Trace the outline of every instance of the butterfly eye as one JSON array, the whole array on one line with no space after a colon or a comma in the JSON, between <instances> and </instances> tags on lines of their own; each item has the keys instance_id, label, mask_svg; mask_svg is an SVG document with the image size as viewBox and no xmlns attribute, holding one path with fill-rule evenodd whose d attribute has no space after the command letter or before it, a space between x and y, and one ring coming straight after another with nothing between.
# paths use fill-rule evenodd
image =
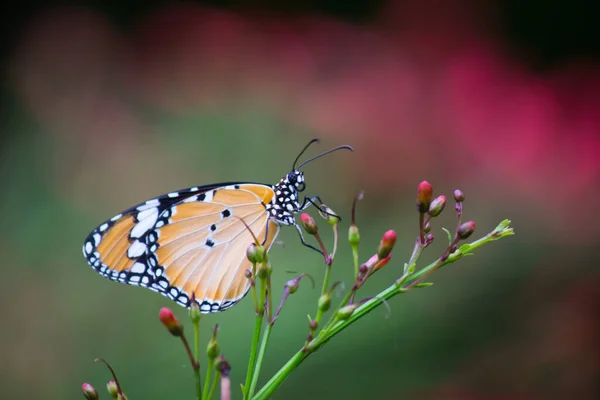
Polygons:
<instances>
[{"instance_id":1,"label":"butterfly eye","mask_svg":"<svg viewBox=\"0 0 600 400\"><path fill-rule=\"evenodd\" d=\"M303 192L305 190L306 186L304 182L300 182L296 184L296 189L297 187L298 192Z\"/></svg>"},{"instance_id":2,"label":"butterfly eye","mask_svg":"<svg viewBox=\"0 0 600 400\"><path fill-rule=\"evenodd\" d=\"M288 172L287 178L290 184L295 185L296 185L297 180L297 176L294 172L290 172L289 174Z\"/></svg>"}]
</instances>

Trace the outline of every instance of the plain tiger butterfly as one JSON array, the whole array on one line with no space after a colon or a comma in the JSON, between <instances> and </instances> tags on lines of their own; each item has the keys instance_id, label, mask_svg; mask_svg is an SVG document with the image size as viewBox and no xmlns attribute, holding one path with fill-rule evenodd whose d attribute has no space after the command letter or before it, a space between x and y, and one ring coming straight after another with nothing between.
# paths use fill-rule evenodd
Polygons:
<instances>
[{"instance_id":1,"label":"plain tiger butterfly","mask_svg":"<svg viewBox=\"0 0 600 400\"><path fill-rule=\"evenodd\" d=\"M90 265L99 273L110 280L149 288L188 308L193 294L203 313L221 312L239 302L249 290L250 284L244 272L252 266L246 257L247 248L253 241L252 232L268 251L277 236L281 225L294 226L298 231L303 244L319 251L305 242L294 215L321 199L317 196L300 198L299 194L305 190L304 174L299 170L307 163L332 152L343 149L353 150L351 146L343 145L317 155L296 166L299 159L309 146L319 140L314 139L303 148L294 162L292 169L275 185L244 182L219 183L179 190L145 201L118 214L100 225L89 234L83 245L83 253Z\"/></svg>"}]
</instances>

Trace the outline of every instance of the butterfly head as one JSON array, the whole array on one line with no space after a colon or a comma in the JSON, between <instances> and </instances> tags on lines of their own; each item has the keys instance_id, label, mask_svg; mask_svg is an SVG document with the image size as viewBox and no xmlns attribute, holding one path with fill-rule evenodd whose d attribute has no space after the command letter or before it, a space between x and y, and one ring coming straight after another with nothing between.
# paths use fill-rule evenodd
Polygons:
<instances>
[{"instance_id":1,"label":"butterfly head","mask_svg":"<svg viewBox=\"0 0 600 400\"><path fill-rule=\"evenodd\" d=\"M313 138L304 148L295 160L291 171L282 178L278 184L273 186L274 195L272 201L267 206L267 211L271 214L271 218L277 222L286 225L295 225L294 214L304 209L305 201L300 205L298 193L303 192L306 188L304 173L300 170L303 166L312 161L332 152L343 149L353 150L352 147L346 145L337 147L313 157L303 162L297 166L298 160L310 145L319 141Z\"/></svg>"},{"instance_id":2,"label":"butterfly head","mask_svg":"<svg viewBox=\"0 0 600 400\"><path fill-rule=\"evenodd\" d=\"M303 192L306 187L304 179L304 173L298 170L290 171L282 181L286 182L290 187L294 189L298 192Z\"/></svg>"}]
</instances>

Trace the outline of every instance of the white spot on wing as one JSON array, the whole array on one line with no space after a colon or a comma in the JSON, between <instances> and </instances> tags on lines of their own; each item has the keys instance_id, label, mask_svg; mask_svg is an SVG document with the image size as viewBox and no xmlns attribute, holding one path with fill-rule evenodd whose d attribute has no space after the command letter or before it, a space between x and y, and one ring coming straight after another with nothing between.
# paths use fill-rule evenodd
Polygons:
<instances>
[{"instance_id":1,"label":"white spot on wing","mask_svg":"<svg viewBox=\"0 0 600 400\"><path fill-rule=\"evenodd\" d=\"M152 208L138 213L138 220L141 221L137 223L131 231L130 236L133 238L138 238L145 234L148 230L152 228L156 222L158 215L158 209Z\"/></svg>"},{"instance_id":2,"label":"white spot on wing","mask_svg":"<svg viewBox=\"0 0 600 400\"><path fill-rule=\"evenodd\" d=\"M179 196L179 193L177 192L171 192L170 194L169 192L167 196L170 198L173 198Z\"/></svg>"},{"instance_id":3,"label":"white spot on wing","mask_svg":"<svg viewBox=\"0 0 600 400\"><path fill-rule=\"evenodd\" d=\"M111 218L111 221L114 221L112 222L116 221L122 217L122 214L119 214Z\"/></svg>"},{"instance_id":4,"label":"white spot on wing","mask_svg":"<svg viewBox=\"0 0 600 400\"><path fill-rule=\"evenodd\" d=\"M140 211L141 211L154 207L158 206L160 203L161 202L157 199L153 199L146 201L144 205L139 206L137 209Z\"/></svg>"},{"instance_id":5,"label":"white spot on wing","mask_svg":"<svg viewBox=\"0 0 600 400\"><path fill-rule=\"evenodd\" d=\"M198 196L196 195L192 196L191 196L185 199L184 202L194 202L198 200Z\"/></svg>"},{"instance_id":6,"label":"white spot on wing","mask_svg":"<svg viewBox=\"0 0 600 400\"><path fill-rule=\"evenodd\" d=\"M101 238L101 235L97 233L93 235L94 242L96 247L97 247L100 242Z\"/></svg>"},{"instance_id":7,"label":"white spot on wing","mask_svg":"<svg viewBox=\"0 0 600 400\"><path fill-rule=\"evenodd\" d=\"M128 249L127 254L129 258L135 258L141 256L146 250L146 244L140 242L140 241L136 240L136 241L132 243Z\"/></svg>"},{"instance_id":8,"label":"white spot on wing","mask_svg":"<svg viewBox=\"0 0 600 400\"><path fill-rule=\"evenodd\" d=\"M106 223L102 224L99 228L99 229L101 232L105 231L108 227L108 225L109 224Z\"/></svg>"},{"instance_id":9,"label":"white spot on wing","mask_svg":"<svg viewBox=\"0 0 600 400\"><path fill-rule=\"evenodd\" d=\"M93 247L91 243L91 242L87 241L89 242L86 242L85 246L85 250L86 254L90 254L93 249Z\"/></svg>"},{"instance_id":10,"label":"white spot on wing","mask_svg":"<svg viewBox=\"0 0 600 400\"><path fill-rule=\"evenodd\" d=\"M140 274L144 273L145 269L145 265L143 263L137 262L133 264L130 270L133 273Z\"/></svg>"}]
</instances>

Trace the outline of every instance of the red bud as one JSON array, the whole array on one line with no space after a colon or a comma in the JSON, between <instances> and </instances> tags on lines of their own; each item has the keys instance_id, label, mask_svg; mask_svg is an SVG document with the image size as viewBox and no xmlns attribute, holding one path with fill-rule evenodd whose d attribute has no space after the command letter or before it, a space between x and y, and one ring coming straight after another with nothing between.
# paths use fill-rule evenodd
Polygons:
<instances>
[{"instance_id":1,"label":"red bud","mask_svg":"<svg viewBox=\"0 0 600 400\"><path fill-rule=\"evenodd\" d=\"M159 315L159 319L172 335L178 337L183 334L183 326L177 319L169 308L164 307L160 309Z\"/></svg>"},{"instance_id":2,"label":"red bud","mask_svg":"<svg viewBox=\"0 0 600 400\"><path fill-rule=\"evenodd\" d=\"M428 211L432 199L432 195L433 189L430 183L426 181L422 181L418 186L417 201L417 207L420 213L424 213Z\"/></svg>"},{"instance_id":3,"label":"red bud","mask_svg":"<svg viewBox=\"0 0 600 400\"><path fill-rule=\"evenodd\" d=\"M380 259L384 259L389 255L395 244L397 237L396 232L392 230L388 230L383 236L379 246L378 253L377 253Z\"/></svg>"},{"instance_id":4,"label":"red bud","mask_svg":"<svg viewBox=\"0 0 600 400\"><path fill-rule=\"evenodd\" d=\"M314 219L308 214L304 213L300 215L300 220L303 227L306 231L308 233L312 235L314 235L318 232L318 228L316 223Z\"/></svg>"}]
</instances>

